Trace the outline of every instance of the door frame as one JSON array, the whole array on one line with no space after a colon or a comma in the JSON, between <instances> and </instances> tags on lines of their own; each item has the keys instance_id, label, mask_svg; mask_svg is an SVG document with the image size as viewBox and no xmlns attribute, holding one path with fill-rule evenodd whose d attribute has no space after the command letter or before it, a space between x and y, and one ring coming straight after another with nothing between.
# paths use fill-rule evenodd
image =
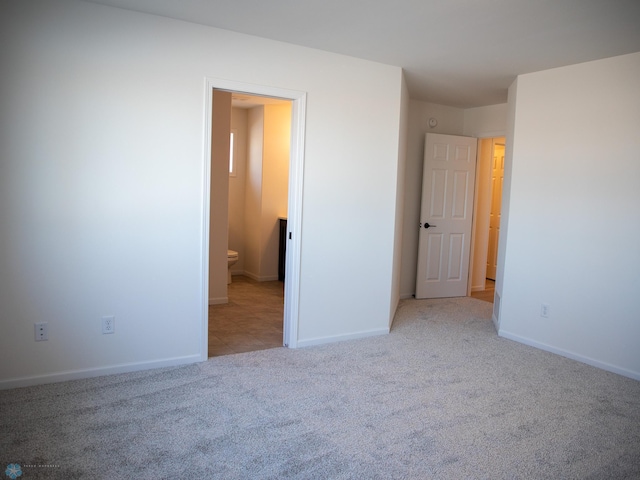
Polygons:
<instances>
[{"instance_id":1,"label":"door frame","mask_svg":"<svg viewBox=\"0 0 640 480\"><path fill-rule=\"evenodd\" d=\"M209 249L211 181L211 144L212 98L214 89L254 95L280 98L292 101L291 142L289 165L288 200L287 243L285 264L287 273L285 277L284 298L283 345L292 348L297 348L299 309L299 299L301 264L300 260L304 161L304 147L306 123L306 92L298 91L234 81L212 77L205 77L204 112L204 129L202 211L201 272L201 320L200 359L205 362L208 357L208 333Z\"/></svg>"},{"instance_id":2,"label":"door frame","mask_svg":"<svg viewBox=\"0 0 640 480\"><path fill-rule=\"evenodd\" d=\"M483 180L480 175L476 175L473 212L473 218L471 242L471 252L469 262L470 263L467 296L471 296L473 286L472 283L474 271L475 255L475 246L477 239L477 229L478 196L480 192L480 184ZM505 143L505 155L506 153L506 133L493 132L492 132L476 136L478 144L476 163L476 169L479 169L480 165L480 153L481 155L480 142L483 140L491 140L491 159L493 159L495 141L500 138L504 139ZM485 271L484 275L486 276L486 263L485 265L479 267ZM490 177L483 179L488 182Z\"/></svg>"}]
</instances>

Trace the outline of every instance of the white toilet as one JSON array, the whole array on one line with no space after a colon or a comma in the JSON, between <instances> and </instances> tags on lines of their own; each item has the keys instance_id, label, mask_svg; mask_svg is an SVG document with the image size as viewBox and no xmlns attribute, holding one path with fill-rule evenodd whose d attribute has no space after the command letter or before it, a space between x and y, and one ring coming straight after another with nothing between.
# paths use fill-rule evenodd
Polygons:
<instances>
[{"instance_id":1,"label":"white toilet","mask_svg":"<svg viewBox=\"0 0 640 480\"><path fill-rule=\"evenodd\" d=\"M238 252L237 252L233 250L228 250L228 277L227 282L228 284L232 283L231 267L238 261Z\"/></svg>"}]
</instances>

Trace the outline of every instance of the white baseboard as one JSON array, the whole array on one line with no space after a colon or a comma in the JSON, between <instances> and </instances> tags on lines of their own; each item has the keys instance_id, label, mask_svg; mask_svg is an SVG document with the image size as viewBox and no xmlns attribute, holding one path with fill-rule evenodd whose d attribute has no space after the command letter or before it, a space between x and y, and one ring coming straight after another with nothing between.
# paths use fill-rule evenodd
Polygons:
<instances>
[{"instance_id":1,"label":"white baseboard","mask_svg":"<svg viewBox=\"0 0 640 480\"><path fill-rule=\"evenodd\" d=\"M228 303L228 297L219 297L217 298L210 298L208 303L209 305L226 304Z\"/></svg>"},{"instance_id":2,"label":"white baseboard","mask_svg":"<svg viewBox=\"0 0 640 480\"><path fill-rule=\"evenodd\" d=\"M401 293L400 295L400 299L402 300L406 299L410 299L414 297L414 293Z\"/></svg>"},{"instance_id":3,"label":"white baseboard","mask_svg":"<svg viewBox=\"0 0 640 480\"><path fill-rule=\"evenodd\" d=\"M67 381L124 373L183 365L200 362L203 360L200 355L190 355L190 356L170 358L161 360L123 364L111 366L68 371L56 373L18 378L0 381L0 390Z\"/></svg>"},{"instance_id":4,"label":"white baseboard","mask_svg":"<svg viewBox=\"0 0 640 480\"><path fill-rule=\"evenodd\" d=\"M381 335L385 335L389 333L390 329L388 328L382 328L373 330L365 331L349 334L332 336L320 337L304 340L298 340L297 344L297 348L306 347L331 343L342 341L358 339Z\"/></svg>"},{"instance_id":5,"label":"white baseboard","mask_svg":"<svg viewBox=\"0 0 640 480\"><path fill-rule=\"evenodd\" d=\"M250 272L244 272L242 274L256 281L260 282L269 281L273 281L278 280L278 275L266 276L260 276Z\"/></svg>"},{"instance_id":6,"label":"white baseboard","mask_svg":"<svg viewBox=\"0 0 640 480\"><path fill-rule=\"evenodd\" d=\"M495 315L493 313L492 315L492 321L494 325L496 332L499 332L500 328L499 326L499 322Z\"/></svg>"},{"instance_id":7,"label":"white baseboard","mask_svg":"<svg viewBox=\"0 0 640 480\"><path fill-rule=\"evenodd\" d=\"M480 286L472 286L471 288L471 292L485 291L486 288L484 284Z\"/></svg>"},{"instance_id":8,"label":"white baseboard","mask_svg":"<svg viewBox=\"0 0 640 480\"><path fill-rule=\"evenodd\" d=\"M611 372L640 381L640 372L636 372L620 367L569 351L555 347L506 331L503 329L498 329L498 335L505 338L552 353Z\"/></svg>"}]
</instances>

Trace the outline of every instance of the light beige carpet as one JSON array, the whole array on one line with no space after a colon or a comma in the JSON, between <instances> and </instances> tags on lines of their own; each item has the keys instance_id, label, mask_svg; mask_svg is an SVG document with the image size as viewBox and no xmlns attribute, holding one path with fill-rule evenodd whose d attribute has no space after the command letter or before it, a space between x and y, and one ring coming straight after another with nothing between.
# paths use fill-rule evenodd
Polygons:
<instances>
[{"instance_id":1,"label":"light beige carpet","mask_svg":"<svg viewBox=\"0 0 640 480\"><path fill-rule=\"evenodd\" d=\"M430 479L583 479L640 478L640 382L497 337L490 319L491 304L470 298L402 301L390 335L296 350L281 348L214 358L201 364L55 384L0 392L0 462L22 465L23 478L157 479L161 478L220 479Z\"/></svg>"}]
</instances>

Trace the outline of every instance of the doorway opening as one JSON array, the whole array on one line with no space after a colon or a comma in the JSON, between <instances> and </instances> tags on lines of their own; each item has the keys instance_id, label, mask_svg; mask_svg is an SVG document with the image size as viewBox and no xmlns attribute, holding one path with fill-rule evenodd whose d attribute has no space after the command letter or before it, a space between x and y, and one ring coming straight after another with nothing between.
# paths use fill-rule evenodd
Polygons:
<instances>
[{"instance_id":1,"label":"doorway opening","mask_svg":"<svg viewBox=\"0 0 640 480\"><path fill-rule=\"evenodd\" d=\"M284 291L286 231L290 153L291 113L292 104L290 100L231 92L228 215L228 250L230 254L227 287L227 303L209 306L208 357L279 347L283 346Z\"/></svg>"},{"instance_id":2,"label":"doorway opening","mask_svg":"<svg viewBox=\"0 0 640 480\"><path fill-rule=\"evenodd\" d=\"M283 234L286 250L283 263L286 269L286 275L279 289L284 291L281 340L280 345L296 348L297 344L298 316L298 301L300 266L302 185L306 97L304 92L294 91L211 78L207 78L205 84L205 137L204 160L202 268L203 302L201 345L201 360L207 360L209 351L209 306L229 302L227 281L229 241L230 189L229 185L230 175L229 167L232 96L236 95L239 103L241 97L254 98L261 97L265 103L286 105L284 109L289 111L289 127L290 137L288 158L288 180L284 181L287 224ZM254 268L255 282L271 279L261 277L262 270ZM258 230L263 221L257 218L252 225ZM273 262L272 258L265 258L265 262ZM249 265L252 260L245 258ZM239 167L236 156L236 169Z\"/></svg>"},{"instance_id":3,"label":"doorway opening","mask_svg":"<svg viewBox=\"0 0 640 480\"><path fill-rule=\"evenodd\" d=\"M504 171L505 137L479 138L478 145L478 153L476 195L476 200L474 220L474 240L470 295L475 298L489 302L494 303L501 214L501 206Z\"/></svg>"}]
</instances>

